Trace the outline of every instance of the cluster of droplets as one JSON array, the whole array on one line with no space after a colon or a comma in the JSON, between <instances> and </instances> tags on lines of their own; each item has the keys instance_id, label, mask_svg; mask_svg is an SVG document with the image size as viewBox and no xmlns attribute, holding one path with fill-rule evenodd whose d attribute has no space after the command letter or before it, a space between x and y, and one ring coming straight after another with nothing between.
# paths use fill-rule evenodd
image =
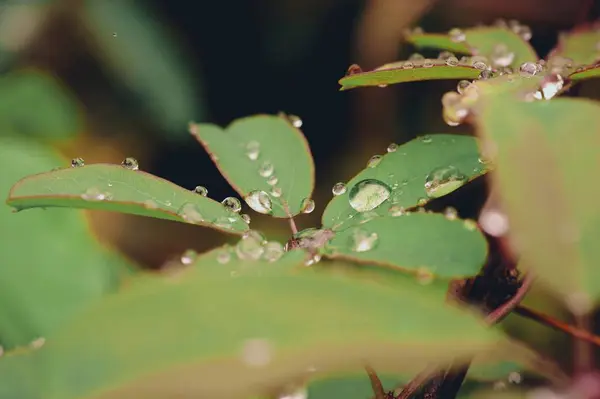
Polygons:
<instances>
[{"instance_id":1,"label":"cluster of droplets","mask_svg":"<svg viewBox=\"0 0 600 399\"><path fill-rule=\"evenodd\" d=\"M113 199L113 196L111 192L98 187L88 187L80 196L82 200L89 201L107 201ZM127 157L122 161L121 166L127 169L134 170L138 170L139 166L138 162L135 158ZM77 168L84 167L85 163L84 158L78 157L71 160L71 168ZM108 182L108 188L112 187L112 183Z\"/></svg>"}]
</instances>

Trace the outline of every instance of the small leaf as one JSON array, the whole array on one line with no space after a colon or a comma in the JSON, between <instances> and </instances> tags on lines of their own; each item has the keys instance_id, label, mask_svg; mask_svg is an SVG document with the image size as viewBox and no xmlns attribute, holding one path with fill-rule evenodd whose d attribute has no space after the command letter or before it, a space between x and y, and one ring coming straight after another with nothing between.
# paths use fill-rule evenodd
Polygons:
<instances>
[{"instance_id":1,"label":"small leaf","mask_svg":"<svg viewBox=\"0 0 600 399\"><path fill-rule=\"evenodd\" d=\"M466 41L459 43L453 42L448 35L436 34L418 34L406 36L408 41L418 47L443 49L460 53L483 56L493 63L495 58L497 58L497 45L504 45L507 51L514 53L514 57L510 65L518 67L524 62L530 62L537 61L538 57L535 51L529 43L511 30L506 28L496 27L479 27L464 30Z\"/></svg>"},{"instance_id":2,"label":"small leaf","mask_svg":"<svg viewBox=\"0 0 600 399\"><path fill-rule=\"evenodd\" d=\"M243 233L249 227L238 214L230 211L217 202L147 173L117 165L101 164L94 164L79 167L60 169L23 178L12 187L7 203L18 210L39 207L66 207L112 211L190 223L206 226L233 233Z\"/></svg>"},{"instance_id":3,"label":"small leaf","mask_svg":"<svg viewBox=\"0 0 600 399\"><path fill-rule=\"evenodd\" d=\"M0 344L6 352L17 346L26 345L40 337L48 337L74 316L104 296L117 290L124 275L134 269L125 260L101 247L94 239L81 212L62 210L48 211L36 210L17 215L11 212L9 207L4 204L0 206L0 251L2 262L0 274ZM26 174L47 170L63 161L47 147L21 137L0 137L0 192L8 192L11 182ZM0 397L13 398L32 398L27 395L3 395L0 387Z\"/></svg>"},{"instance_id":4,"label":"small leaf","mask_svg":"<svg viewBox=\"0 0 600 399\"><path fill-rule=\"evenodd\" d=\"M351 74L346 76L338 81L342 86L341 90L346 90L358 87L371 86L385 86L391 84L416 81L452 79L475 79L480 75L481 71L471 66L460 65L450 66L441 60L431 60L432 65L428 68L422 63L414 66L410 69L406 69L401 66L382 66L387 69L376 69L372 71Z\"/></svg>"},{"instance_id":5,"label":"small leaf","mask_svg":"<svg viewBox=\"0 0 600 399\"><path fill-rule=\"evenodd\" d=\"M598 61L598 51L600 39L600 31L592 27L586 26L565 34L560 35L558 43L555 49L551 51L548 57L550 59L558 57L562 57L572 59L574 67L593 64Z\"/></svg>"},{"instance_id":6,"label":"small leaf","mask_svg":"<svg viewBox=\"0 0 600 399\"><path fill-rule=\"evenodd\" d=\"M279 116L269 115L257 115L236 120L225 129L209 124L201 124L191 125L190 130L210 155L222 174L239 194L246 199L247 204L257 212L269 214L275 217L284 218L296 215L302 211L303 199L311 197L314 186L314 165L309 147L301 131L292 125L292 118L279 113Z\"/></svg>"},{"instance_id":7,"label":"small leaf","mask_svg":"<svg viewBox=\"0 0 600 399\"><path fill-rule=\"evenodd\" d=\"M422 136L398 147L396 151L385 154L375 167L368 167L362 171L348 182L346 192L333 198L327 206L322 217L323 227L336 229L343 228L362 222L374 214L385 215L401 208L409 209L416 206L425 204L429 199L425 185L427 177L442 169L451 167L458 172L462 180L446 186L446 191L458 188L462 184L486 173L488 168L479 161L480 157L476 138L467 136L440 134ZM350 200L356 198L351 196L353 189L358 183L368 179L373 179L382 183L390 189L389 198L371 212L359 212L351 206ZM439 191L432 194L439 196L444 195L444 187Z\"/></svg>"},{"instance_id":8,"label":"small leaf","mask_svg":"<svg viewBox=\"0 0 600 399\"><path fill-rule=\"evenodd\" d=\"M476 275L484 264L487 256L487 242L474 223L458 220L449 220L442 214L414 213L398 217L378 217L359 226L339 231L327 246L328 257L348 259L363 263L374 264L411 272L424 277L429 281L435 276L443 278L456 278Z\"/></svg>"},{"instance_id":9,"label":"small leaf","mask_svg":"<svg viewBox=\"0 0 600 399\"><path fill-rule=\"evenodd\" d=\"M197 271L176 282L161 278L151 278L107 299L64 329L44 346L20 363L7 358L0 362L0 388L6 390L27 378L44 397L71 399L86 397L171 397L185 389L186 396L217 398L244 397L267 395L293 381L309 376L309 368L315 368L314 376L361 371L366 362L382 373L416 372L431 362L445 362L457 357L479 354L494 357L512 347L497 330L484 326L479 319L451 306L442 306L411 285L395 290L341 277L275 274L222 277Z\"/></svg>"},{"instance_id":10,"label":"small leaf","mask_svg":"<svg viewBox=\"0 0 600 399\"><path fill-rule=\"evenodd\" d=\"M600 229L600 208L597 201L600 191L594 182L600 169L600 158L597 153L600 143L600 106L594 102L577 99L558 99L546 102L521 103L502 96L487 99L487 105L477 117L478 131L497 146L497 165L496 182L499 186L515 240L521 252L521 267L534 269L539 278L564 295L567 300L574 293L585 293L596 299L600 298L600 273L596 265L600 250L596 242Z\"/></svg>"}]
</instances>

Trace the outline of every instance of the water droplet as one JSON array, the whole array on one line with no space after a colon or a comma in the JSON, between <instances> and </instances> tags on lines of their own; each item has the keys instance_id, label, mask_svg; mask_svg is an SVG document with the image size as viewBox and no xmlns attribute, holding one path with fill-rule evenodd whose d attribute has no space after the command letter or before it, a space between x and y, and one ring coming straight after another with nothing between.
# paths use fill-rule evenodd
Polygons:
<instances>
[{"instance_id":1,"label":"water droplet","mask_svg":"<svg viewBox=\"0 0 600 399\"><path fill-rule=\"evenodd\" d=\"M509 51L508 47L503 43L495 45L492 51L491 58L492 64L496 67L507 67L511 65L514 60L515 56L514 52Z\"/></svg>"},{"instance_id":2,"label":"water droplet","mask_svg":"<svg viewBox=\"0 0 600 399\"><path fill-rule=\"evenodd\" d=\"M138 161L134 158L130 157L128 157L124 159L121 164L124 168L131 170L137 170L139 169L139 165Z\"/></svg>"},{"instance_id":3,"label":"water droplet","mask_svg":"<svg viewBox=\"0 0 600 399\"><path fill-rule=\"evenodd\" d=\"M79 157L71 160L71 167L81 167L85 165L85 162L83 158Z\"/></svg>"},{"instance_id":4,"label":"water droplet","mask_svg":"<svg viewBox=\"0 0 600 399\"><path fill-rule=\"evenodd\" d=\"M461 102L462 97L459 93L452 91L450 91L445 93L442 97L442 105L445 107L453 107L457 105Z\"/></svg>"},{"instance_id":5,"label":"water droplet","mask_svg":"<svg viewBox=\"0 0 600 399\"><path fill-rule=\"evenodd\" d=\"M233 197L227 197L221 202L224 207L233 212L238 213L240 212L241 208L241 203L237 198Z\"/></svg>"},{"instance_id":6,"label":"water droplet","mask_svg":"<svg viewBox=\"0 0 600 399\"><path fill-rule=\"evenodd\" d=\"M246 155L250 160L255 161L258 159L260 152L260 143L256 141L251 141L246 144Z\"/></svg>"},{"instance_id":7,"label":"water droplet","mask_svg":"<svg viewBox=\"0 0 600 399\"><path fill-rule=\"evenodd\" d=\"M467 80L460 80L457 85L457 91L459 94L463 94L467 87L471 86L471 82Z\"/></svg>"},{"instance_id":8,"label":"water droplet","mask_svg":"<svg viewBox=\"0 0 600 399\"><path fill-rule=\"evenodd\" d=\"M394 205L389 208L388 213L390 216L395 217L406 215L406 211L404 207L396 205Z\"/></svg>"},{"instance_id":9,"label":"water droplet","mask_svg":"<svg viewBox=\"0 0 600 399\"><path fill-rule=\"evenodd\" d=\"M382 156L380 155L374 155L368 160L367 165L368 168L374 168L377 166L378 166L382 159Z\"/></svg>"},{"instance_id":10,"label":"water droplet","mask_svg":"<svg viewBox=\"0 0 600 399\"><path fill-rule=\"evenodd\" d=\"M564 81L561 75L557 74L549 74L544 77L541 83L541 90L544 99L548 100L554 97L563 87Z\"/></svg>"},{"instance_id":11,"label":"water droplet","mask_svg":"<svg viewBox=\"0 0 600 399\"><path fill-rule=\"evenodd\" d=\"M178 212L178 215L187 222L194 224L199 223L205 221L198 209L196 204L190 203L185 203Z\"/></svg>"},{"instance_id":12,"label":"water droplet","mask_svg":"<svg viewBox=\"0 0 600 399\"><path fill-rule=\"evenodd\" d=\"M272 241L265 244L264 247L263 259L269 262L275 262L283 256L284 252L284 247L280 242Z\"/></svg>"},{"instance_id":13,"label":"water droplet","mask_svg":"<svg viewBox=\"0 0 600 399\"><path fill-rule=\"evenodd\" d=\"M471 231L475 231L477 228L477 224L474 220L470 219L465 219L463 222L464 227L468 230Z\"/></svg>"},{"instance_id":14,"label":"water droplet","mask_svg":"<svg viewBox=\"0 0 600 399\"><path fill-rule=\"evenodd\" d=\"M512 384L520 384L522 381L522 375L518 372L510 372L508 375L508 381Z\"/></svg>"},{"instance_id":15,"label":"water droplet","mask_svg":"<svg viewBox=\"0 0 600 399\"><path fill-rule=\"evenodd\" d=\"M537 67L535 63L531 62L525 62L520 65L519 72L521 76L529 78L530 77L534 76L537 72Z\"/></svg>"},{"instance_id":16,"label":"water droplet","mask_svg":"<svg viewBox=\"0 0 600 399\"><path fill-rule=\"evenodd\" d=\"M532 36L532 32L529 26L523 25L522 25L517 29L515 30L515 34L516 32L522 39L527 41L531 40Z\"/></svg>"},{"instance_id":17,"label":"water droplet","mask_svg":"<svg viewBox=\"0 0 600 399\"><path fill-rule=\"evenodd\" d=\"M247 365L253 367L263 367L269 364L272 358L272 348L270 342L264 339L250 339L244 342L242 350L242 361Z\"/></svg>"},{"instance_id":18,"label":"water droplet","mask_svg":"<svg viewBox=\"0 0 600 399\"><path fill-rule=\"evenodd\" d=\"M157 209L158 207L158 203L151 199L148 199L144 201L144 207L147 209Z\"/></svg>"},{"instance_id":19,"label":"water droplet","mask_svg":"<svg viewBox=\"0 0 600 399\"><path fill-rule=\"evenodd\" d=\"M389 153L396 152L398 148L398 145L395 143L390 143L387 148L387 152Z\"/></svg>"},{"instance_id":20,"label":"water droplet","mask_svg":"<svg viewBox=\"0 0 600 399\"><path fill-rule=\"evenodd\" d=\"M466 40L466 36L464 32L460 29L458 28L454 28L449 31L449 36L451 41L458 43L463 42Z\"/></svg>"},{"instance_id":21,"label":"water droplet","mask_svg":"<svg viewBox=\"0 0 600 399\"><path fill-rule=\"evenodd\" d=\"M457 66L458 64L458 59L455 57L450 57L445 60L446 65L451 66Z\"/></svg>"},{"instance_id":22,"label":"water droplet","mask_svg":"<svg viewBox=\"0 0 600 399\"><path fill-rule=\"evenodd\" d=\"M443 51L439 53L438 58L439 59L445 61L449 58L451 57L455 57L455 55L451 52L447 51Z\"/></svg>"},{"instance_id":23,"label":"water droplet","mask_svg":"<svg viewBox=\"0 0 600 399\"><path fill-rule=\"evenodd\" d=\"M193 263L196 260L197 256L197 252L191 249L187 249L182 255L180 259L181 263L184 265L189 265Z\"/></svg>"},{"instance_id":24,"label":"water droplet","mask_svg":"<svg viewBox=\"0 0 600 399\"><path fill-rule=\"evenodd\" d=\"M288 118L291 124L296 128L301 128L303 124L303 122L301 118L295 115L288 115Z\"/></svg>"},{"instance_id":25,"label":"water droplet","mask_svg":"<svg viewBox=\"0 0 600 399\"><path fill-rule=\"evenodd\" d=\"M267 214L271 213L272 209L272 202L269 196L265 191L256 190L249 193L245 200L249 207L258 213Z\"/></svg>"},{"instance_id":26,"label":"water droplet","mask_svg":"<svg viewBox=\"0 0 600 399\"><path fill-rule=\"evenodd\" d=\"M482 70L483 70L487 69L487 65L485 62L481 61L474 61L472 65L475 69Z\"/></svg>"},{"instance_id":27,"label":"water droplet","mask_svg":"<svg viewBox=\"0 0 600 399\"><path fill-rule=\"evenodd\" d=\"M489 79L493 77L493 72L490 70L486 70L483 70L478 77L479 80L485 80Z\"/></svg>"},{"instance_id":28,"label":"water droplet","mask_svg":"<svg viewBox=\"0 0 600 399\"><path fill-rule=\"evenodd\" d=\"M349 66L346 73L346 76L350 76L356 74L361 73L363 72L361 67L357 64L353 64Z\"/></svg>"},{"instance_id":29,"label":"water droplet","mask_svg":"<svg viewBox=\"0 0 600 399\"><path fill-rule=\"evenodd\" d=\"M355 228L352 233L350 237L350 247L352 251L357 252L366 252L371 250L377 246L378 242L378 235L374 232L370 233L365 230L359 228Z\"/></svg>"},{"instance_id":30,"label":"water droplet","mask_svg":"<svg viewBox=\"0 0 600 399\"><path fill-rule=\"evenodd\" d=\"M350 191L349 196L349 203L352 208L359 212L365 212L370 211L376 208L384 202L390 197L391 188L381 181L373 179L365 179L355 184Z\"/></svg>"},{"instance_id":31,"label":"water droplet","mask_svg":"<svg viewBox=\"0 0 600 399\"><path fill-rule=\"evenodd\" d=\"M271 192L270 192L273 197L277 198L281 197L282 193L282 189L279 187L272 187Z\"/></svg>"},{"instance_id":32,"label":"water droplet","mask_svg":"<svg viewBox=\"0 0 600 399\"><path fill-rule=\"evenodd\" d=\"M208 191L206 187L202 186L196 186L193 191L198 194L199 194L204 197L205 197L208 195Z\"/></svg>"},{"instance_id":33,"label":"water droplet","mask_svg":"<svg viewBox=\"0 0 600 399\"><path fill-rule=\"evenodd\" d=\"M259 232L251 230L245 234L237 243L235 249L237 255L239 259L246 260L258 260L263 254L265 249L264 247L265 241L263 236Z\"/></svg>"},{"instance_id":34,"label":"water droplet","mask_svg":"<svg viewBox=\"0 0 600 399\"><path fill-rule=\"evenodd\" d=\"M432 283L434 280L435 276L433 272L429 269L426 267L419 267L416 271L416 278L419 283L423 285L427 285Z\"/></svg>"},{"instance_id":35,"label":"water droplet","mask_svg":"<svg viewBox=\"0 0 600 399\"><path fill-rule=\"evenodd\" d=\"M497 209L485 209L481 214L479 218L479 223L483 231L490 235L494 237L501 237L507 234L509 229L509 223L507 215Z\"/></svg>"},{"instance_id":36,"label":"water droplet","mask_svg":"<svg viewBox=\"0 0 600 399\"><path fill-rule=\"evenodd\" d=\"M432 136L428 135L424 135L420 137L420 141L427 144L432 142L433 139Z\"/></svg>"},{"instance_id":37,"label":"water droplet","mask_svg":"<svg viewBox=\"0 0 600 399\"><path fill-rule=\"evenodd\" d=\"M311 255L313 256L308 257L304 263L305 266L312 266L318 263L322 259L322 255L318 253L315 253Z\"/></svg>"},{"instance_id":38,"label":"water droplet","mask_svg":"<svg viewBox=\"0 0 600 399\"><path fill-rule=\"evenodd\" d=\"M412 69L414 68L414 64L412 62L408 61L406 61L402 66L403 69Z\"/></svg>"},{"instance_id":39,"label":"water droplet","mask_svg":"<svg viewBox=\"0 0 600 399\"><path fill-rule=\"evenodd\" d=\"M112 35L115 39L118 35L117 32L113 32Z\"/></svg>"},{"instance_id":40,"label":"water droplet","mask_svg":"<svg viewBox=\"0 0 600 399\"><path fill-rule=\"evenodd\" d=\"M463 174L454 166L447 166L435 169L426 177L424 186L426 194L430 198L437 198L446 195L462 186L468 178Z\"/></svg>"},{"instance_id":41,"label":"water droplet","mask_svg":"<svg viewBox=\"0 0 600 399\"><path fill-rule=\"evenodd\" d=\"M429 59L424 59L423 62L422 66L425 68L429 68L433 67L434 63L433 60Z\"/></svg>"},{"instance_id":42,"label":"water droplet","mask_svg":"<svg viewBox=\"0 0 600 399\"><path fill-rule=\"evenodd\" d=\"M313 212L315 208L315 201L309 198L306 198L302 200L301 207L301 212L307 214L311 213Z\"/></svg>"},{"instance_id":43,"label":"water droplet","mask_svg":"<svg viewBox=\"0 0 600 399\"><path fill-rule=\"evenodd\" d=\"M277 184L278 183L278 179L275 175L271 175L267 180L267 184L273 186Z\"/></svg>"},{"instance_id":44,"label":"water droplet","mask_svg":"<svg viewBox=\"0 0 600 399\"><path fill-rule=\"evenodd\" d=\"M247 214L242 214L240 215L242 219L246 224L250 224L251 220L251 217Z\"/></svg>"},{"instance_id":45,"label":"water droplet","mask_svg":"<svg viewBox=\"0 0 600 399\"><path fill-rule=\"evenodd\" d=\"M424 56L418 53L414 53L409 56L408 60L412 62L415 66L419 66L423 64L424 58L425 60Z\"/></svg>"},{"instance_id":46,"label":"water droplet","mask_svg":"<svg viewBox=\"0 0 600 399\"><path fill-rule=\"evenodd\" d=\"M219 251L216 258L217 262L221 264L227 264L231 259L231 254L229 250L227 249L223 249Z\"/></svg>"},{"instance_id":47,"label":"water droplet","mask_svg":"<svg viewBox=\"0 0 600 399\"><path fill-rule=\"evenodd\" d=\"M301 387L303 388L295 388L297 389L287 391L278 395L276 399L307 399L308 397L308 392L305 388Z\"/></svg>"},{"instance_id":48,"label":"water droplet","mask_svg":"<svg viewBox=\"0 0 600 399\"><path fill-rule=\"evenodd\" d=\"M34 349L39 349L45 345L46 339L43 337L39 337L30 342L29 346Z\"/></svg>"},{"instance_id":49,"label":"water droplet","mask_svg":"<svg viewBox=\"0 0 600 399\"><path fill-rule=\"evenodd\" d=\"M342 182L338 182L333 186L332 191L333 195L336 196L342 195L347 192L346 184Z\"/></svg>"},{"instance_id":50,"label":"water droplet","mask_svg":"<svg viewBox=\"0 0 600 399\"><path fill-rule=\"evenodd\" d=\"M101 191L97 188L95 187L91 187L86 190L81 196L82 199L88 201L102 201L108 199L110 199L110 195L107 193Z\"/></svg>"},{"instance_id":51,"label":"water droplet","mask_svg":"<svg viewBox=\"0 0 600 399\"><path fill-rule=\"evenodd\" d=\"M259 175L266 178L270 177L274 172L274 166L271 162L267 161L260 166L259 171Z\"/></svg>"}]
</instances>

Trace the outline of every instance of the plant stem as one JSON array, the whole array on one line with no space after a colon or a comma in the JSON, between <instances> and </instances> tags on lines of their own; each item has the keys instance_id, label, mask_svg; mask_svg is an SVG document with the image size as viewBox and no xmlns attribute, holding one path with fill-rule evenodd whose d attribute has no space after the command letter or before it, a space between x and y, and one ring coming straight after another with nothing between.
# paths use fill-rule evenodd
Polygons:
<instances>
[{"instance_id":1,"label":"plant stem","mask_svg":"<svg viewBox=\"0 0 600 399\"><path fill-rule=\"evenodd\" d=\"M386 399L386 394L380 379L374 369L369 366L364 366L371 383L371 386L375 396L375 399Z\"/></svg>"},{"instance_id":2,"label":"plant stem","mask_svg":"<svg viewBox=\"0 0 600 399\"><path fill-rule=\"evenodd\" d=\"M492 325L498 323L503 319L512 311L517 307L529 290L534 280L534 277L532 273L528 272L524 276L522 283L515 295L509 300L493 311L489 314L487 316L485 320L488 324Z\"/></svg>"},{"instance_id":3,"label":"plant stem","mask_svg":"<svg viewBox=\"0 0 600 399\"><path fill-rule=\"evenodd\" d=\"M290 227L293 235L297 234L298 232L298 230L294 220L293 217L291 217L287 220L289 220Z\"/></svg>"},{"instance_id":4,"label":"plant stem","mask_svg":"<svg viewBox=\"0 0 600 399\"><path fill-rule=\"evenodd\" d=\"M574 364L574 371L575 375L583 375L589 372L593 369L593 350L589 342L574 336L575 339L573 343L574 347L574 354L573 358ZM580 315L575 315L576 326L580 331L589 332L591 329L591 322L589 313L585 313Z\"/></svg>"},{"instance_id":5,"label":"plant stem","mask_svg":"<svg viewBox=\"0 0 600 399\"><path fill-rule=\"evenodd\" d=\"M535 310L520 305L514 309L514 313L518 315L538 322L556 330L561 331L581 340L589 342L600 347L600 336L597 336L585 330L580 329L577 327L553 318Z\"/></svg>"}]
</instances>

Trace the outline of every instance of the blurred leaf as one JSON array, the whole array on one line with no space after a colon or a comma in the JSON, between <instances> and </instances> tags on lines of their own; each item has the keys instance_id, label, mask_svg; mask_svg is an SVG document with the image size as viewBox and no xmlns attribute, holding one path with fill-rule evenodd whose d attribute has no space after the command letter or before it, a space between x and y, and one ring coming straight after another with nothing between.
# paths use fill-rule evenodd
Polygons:
<instances>
[{"instance_id":1,"label":"blurred leaf","mask_svg":"<svg viewBox=\"0 0 600 399\"><path fill-rule=\"evenodd\" d=\"M128 169L120 165L94 164L81 167L60 169L23 178L12 187L7 203L19 210L40 207L64 207L105 210L190 223L206 226L227 232L240 234L247 230L248 226L237 213L232 212L217 202L194 192L183 188L163 179L141 171Z\"/></svg>"},{"instance_id":2,"label":"blurred leaf","mask_svg":"<svg viewBox=\"0 0 600 399\"><path fill-rule=\"evenodd\" d=\"M569 79L574 82L578 82L584 80L596 78L600 77L600 66L593 66L595 67L582 68L569 75Z\"/></svg>"},{"instance_id":3,"label":"blurred leaf","mask_svg":"<svg viewBox=\"0 0 600 399\"><path fill-rule=\"evenodd\" d=\"M593 64L598 60L598 52L597 45L600 40L600 31L591 27L585 27L577 29L565 34L559 35L558 43L555 49L550 52L548 59L560 57L570 58L573 62L574 66L588 65Z\"/></svg>"},{"instance_id":4,"label":"blurred leaf","mask_svg":"<svg viewBox=\"0 0 600 399\"><path fill-rule=\"evenodd\" d=\"M188 138L184 127L194 118L204 119L205 107L198 92L199 85L197 71L193 71L187 56L183 52L180 44L161 21L159 15L152 10L148 2L132 0L104 1L86 0L84 19L100 48L98 53L111 68L113 73L136 93L147 109L146 114L176 139Z\"/></svg>"},{"instance_id":5,"label":"blurred leaf","mask_svg":"<svg viewBox=\"0 0 600 399\"><path fill-rule=\"evenodd\" d=\"M191 132L207 151L223 175L237 192L246 199L247 205L258 202L256 196L250 196L252 192L264 191L258 204L250 207L256 211L270 214L275 217L283 218L295 215L301 212L304 199L312 195L314 184L314 165L309 146L301 131L293 126L290 119L281 113L277 116L271 115L259 115L237 119L224 129L218 126L209 124L197 124L190 127ZM255 200L250 202L248 197Z\"/></svg>"},{"instance_id":6,"label":"blurred leaf","mask_svg":"<svg viewBox=\"0 0 600 399\"><path fill-rule=\"evenodd\" d=\"M458 219L450 220L441 214L426 214L415 213L398 217L377 217L360 226L337 232L336 236L327 245L330 257L347 259L394 268L415 273L424 279L424 285L435 276L443 278L455 278L472 276L478 274L487 256L487 242L475 225Z\"/></svg>"},{"instance_id":7,"label":"blurred leaf","mask_svg":"<svg viewBox=\"0 0 600 399\"><path fill-rule=\"evenodd\" d=\"M355 73L344 77L338 81L342 86L341 90L346 90L358 87L371 86L385 86L398 83L429 80L456 79L476 79L479 75L482 72L474 67L461 65L452 66L446 65L444 61L440 60L431 60L432 66L426 68L423 63L415 65L408 70L399 65L404 62L396 63L381 67L386 69L376 69L372 71Z\"/></svg>"},{"instance_id":8,"label":"blurred leaf","mask_svg":"<svg viewBox=\"0 0 600 399\"><path fill-rule=\"evenodd\" d=\"M489 79L475 81L474 83L478 90L478 100L484 99L488 96L495 96L503 94L509 94L513 95L515 100L521 100L525 99L530 95L541 89L543 83L544 77L543 75L539 74L529 77L524 77L517 74L506 74ZM485 105L485 100L481 104Z\"/></svg>"},{"instance_id":9,"label":"blurred leaf","mask_svg":"<svg viewBox=\"0 0 600 399\"><path fill-rule=\"evenodd\" d=\"M94 240L80 212L61 210L51 211L35 210L19 215L12 213L8 206L2 204L0 211L0 252L3 265L0 269L0 345L7 350L19 345L24 345L39 337L47 337L82 309L118 288L120 275L129 268L126 262L115 254L108 252ZM43 171L63 162L60 158L46 148L34 142L15 137L0 138L0 191L7 193L11 183L23 175ZM0 396L16 398L25 396Z\"/></svg>"},{"instance_id":10,"label":"blurred leaf","mask_svg":"<svg viewBox=\"0 0 600 399\"><path fill-rule=\"evenodd\" d=\"M497 172L496 177L517 245L522 253L521 264L523 268L534 268L541 279L563 294L568 301L568 294L584 292L597 299L600 295L600 272L596 265L600 252L596 240L600 232L600 208L597 201L600 192L594 183L600 166L600 158L597 153L600 143L600 106L594 102L576 99L559 99L527 103L514 101L508 97L498 96L488 99L477 120L479 133L493 141L497 148Z\"/></svg>"},{"instance_id":11,"label":"blurred leaf","mask_svg":"<svg viewBox=\"0 0 600 399\"><path fill-rule=\"evenodd\" d=\"M401 290L393 290L341 277L273 274L221 277L196 271L177 281L161 278L149 279L109 298L63 330L25 362L14 362L9 357L0 362L0 389L6 390L27 376L36 381L35 387L48 398L72 399L91 396L104 398L124 397L165 398L185 391L186 397L232 398L271 393L289 382L307 377L309 368L314 367L317 375L338 372L359 372L366 361L382 373L416 372L429 363L478 353L493 356L512 348L496 329L487 328L475 317L452 307L443 307L409 284Z\"/></svg>"},{"instance_id":12,"label":"blurred leaf","mask_svg":"<svg viewBox=\"0 0 600 399\"><path fill-rule=\"evenodd\" d=\"M324 227L337 229L363 222L365 217L370 217L373 212L382 215L387 215L391 207L402 207L407 209L425 204L429 199L425 187L426 180L428 176L452 167L464 177L464 183L486 173L486 166L479 161L479 152L476 138L466 136L443 134L436 134L423 136L398 147L396 151L384 154L381 160L375 167L367 167L348 182L346 192L333 198L327 206L322 217L322 223ZM358 213L350 204L351 194L356 184L367 179L374 179L385 184L390 190L389 199L376 208L371 212ZM456 181L437 191L434 195L446 194L459 187L460 182Z\"/></svg>"},{"instance_id":13,"label":"blurred leaf","mask_svg":"<svg viewBox=\"0 0 600 399\"><path fill-rule=\"evenodd\" d=\"M461 53L484 56L493 62L498 45L504 45L509 52L514 52L514 58L510 65L519 66L524 62L532 62L538 60L538 56L530 44L508 28L494 27L481 27L463 30L467 41L459 43L452 41L449 35L437 34L417 34L407 36L407 41L420 48L434 48L447 50Z\"/></svg>"},{"instance_id":14,"label":"blurred leaf","mask_svg":"<svg viewBox=\"0 0 600 399\"><path fill-rule=\"evenodd\" d=\"M33 136L37 138L50 140L67 139L78 133L82 126L81 114L76 100L55 80L51 76L38 72L29 70L16 72L0 78L0 90L3 94L0 98L0 126L1 134L14 133L21 135Z\"/></svg>"}]
</instances>

